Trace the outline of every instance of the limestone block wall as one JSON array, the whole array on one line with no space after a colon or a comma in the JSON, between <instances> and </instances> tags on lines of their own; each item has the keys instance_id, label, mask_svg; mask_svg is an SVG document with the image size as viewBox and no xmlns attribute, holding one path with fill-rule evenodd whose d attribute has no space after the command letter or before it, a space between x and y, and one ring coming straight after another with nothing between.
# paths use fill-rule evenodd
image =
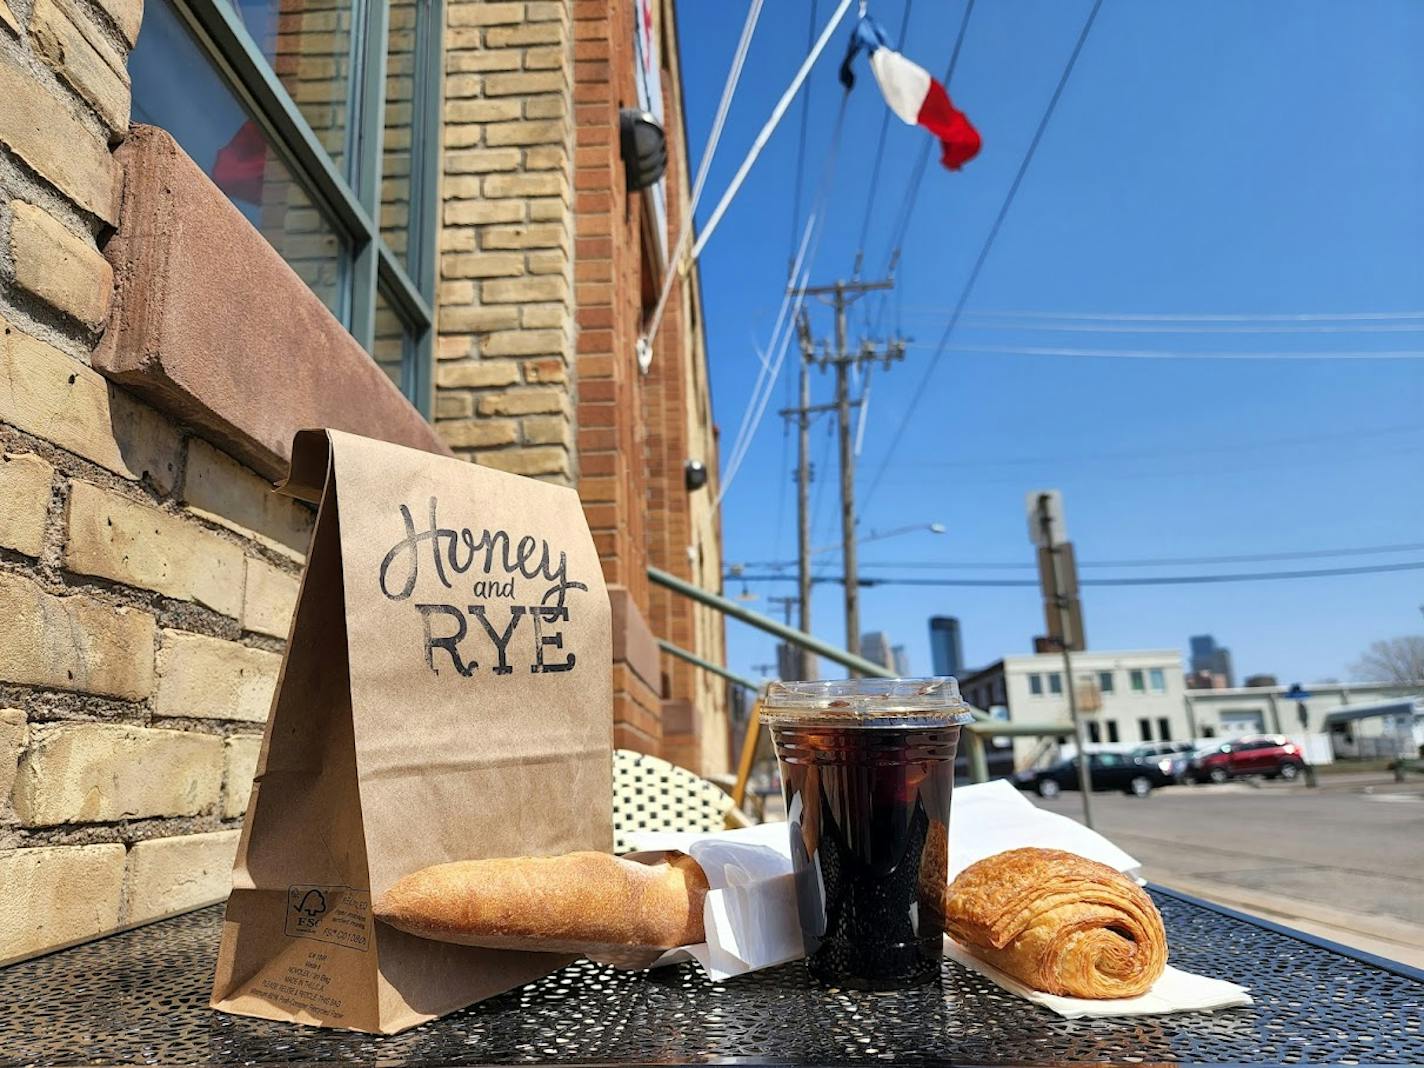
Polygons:
<instances>
[{"instance_id":1,"label":"limestone block wall","mask_svg":"<svg viewBox=\"0 0 1424 1068\"><path fill-rule=\"evenodd\" d=\"M442 208L435 415L437 432L457 454L488 466L572 486L578 472L574 435L573 206L570 192L573 145L570 11L566 0L540 0L528 3L451 0L446 4Z\"/></svg>"},{"instance_id":2,"label":"limestone block wall","mask_svg":"<svg viewBox=\"0 0 1424 1068\"><path fill-rule=\"evenodd\" d=\"M111 313L114 277L101 251L116 221L121 176L110 152L127 130L127 54L141 28L139 0L0 0L0 359L0 711L0 963L223 898L228 890L231 863L311 525L309 509L271 494L267 483L179 423L110 383L89 365Z\"/></svg>"}]
</instances>

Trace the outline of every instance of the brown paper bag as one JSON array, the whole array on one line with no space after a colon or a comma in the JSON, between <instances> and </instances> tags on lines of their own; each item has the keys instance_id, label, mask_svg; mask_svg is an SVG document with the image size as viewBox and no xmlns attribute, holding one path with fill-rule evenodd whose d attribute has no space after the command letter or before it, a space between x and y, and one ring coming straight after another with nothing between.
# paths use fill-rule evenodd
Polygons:
<instances>
[{"instance_id":1,"label":"brown paper bag","mask_svg":"<svg viewBox=\"0 0 1424 1068\"><path fill-rule=\"evenodd\" d=\"M404 873L452 860L611 849L611 615L600 564L575 492L334 430L298 433L286 493L320 503L315 529L238 851L214 983L213 1007L244 1015L375 1032L395 1032L538 978L569 960L557 955L482 949L418 939L372 921L371 901Z\"/></svg>"}]
</instances>

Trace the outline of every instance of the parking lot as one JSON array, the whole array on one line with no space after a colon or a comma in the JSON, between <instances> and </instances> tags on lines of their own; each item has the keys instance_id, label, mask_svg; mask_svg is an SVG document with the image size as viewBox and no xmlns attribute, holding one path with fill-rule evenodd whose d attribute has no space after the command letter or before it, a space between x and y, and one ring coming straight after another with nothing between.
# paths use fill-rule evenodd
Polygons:
<instances>
[{"instance_id":1,"label":"parking lot","mask_svg":"<svg viewBox=\"0 0 1424 1068\"><path fill-rule=\"evenodd\" d=\"M1140 860L1148 879L1375 953L1424 968L1424 779L1400 785L1383 773L1321 775L1319 787L1250 780L1223 784L1161 788L1145 798L1099 792L1093 798L1096 828ZM1040 807L1081 819L1081 795L1067 792L1052 800L1029 796Z\"/></svg>"}]
</instances>

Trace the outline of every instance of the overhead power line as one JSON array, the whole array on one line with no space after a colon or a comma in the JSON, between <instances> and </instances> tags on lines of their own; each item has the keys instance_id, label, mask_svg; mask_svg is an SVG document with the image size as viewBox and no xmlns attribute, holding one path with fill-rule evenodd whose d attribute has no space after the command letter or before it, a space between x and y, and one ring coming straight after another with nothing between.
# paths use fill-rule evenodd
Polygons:
<instances>
[{"instance_id":1,"label":"overhead power line","mask_svg":"<svg viewBox=\"0 0 1424 1068\"><path fill-rule=\"evenodd\" d=\"M995 310L981 309L971 314L975 318L1069 319L1091 321L1180 322L1329 322L1407 320L1424 320L1424 311L1320 313L1222 313L1108 313L1062 312L1039 310Z\"/></svg>"},{"instance_id":2,"label":"overhead power line","mask_svg":"<svg viewBox=\"0 0 1424 1068\"><path fill-rule=\"evenodd\" d=\"M923 140L915 164L911 167L909 183L895 227L892 231L893 237L888 250L885 274L893 274L897 267L904 239L908 230L909 221L913 213L928 163L932 140ZM957 66L976 0L967 0L962 16L943 82L947 90L952 88L953 76Z\"/></svg>"},{"instance_id":3,"label":"overhead power line","mask_svg":"<svg viewBox=\"0 0 1424 1068\"><path fill-rule=\"evenodd\" d=\"M1259 562L1386 554L1424 550L1424 542L1357 547L1189 557L1130 558L1113 560L1078 561L1078 568L1123 568ZM1037 563L1024 561L878 561L863 563L864 567L959 570L994 570L1009 569L1032 570L1037 568ZM792 561L751 561L741 566L777 569L794 566Z\"/></svg>"},{"instance_id":4,"label":"overhead power line","mask_svg":"<svg viewBox=\"0 0 1424 1068\"><path fill-rule=\"evenodd\" d=\"M792 287L785 293L768 352L775 350L772 364L763 367L743 415L739 433L720 482L715 504L719 505L729 491L752 444L777 381L805 295L803 289L813 268L824 227L827 206L833 185L849 95L842 95L816 198L806 222L799 253L792 267Z\"/></svg>"},{"instance_id":5,"label":"overhead power line","mask_svg":"<svg viewBox=\"0 0 1424 1068\"><path fill-rule=\"evenodd\" d=\"M1189 446L1127 449L1074 454L998 457L990 459L970 459L949 461L921 460L913 466L920 469L955 469L966 468L978 471L985 468L1090 463L1123 459L1138 460L1159 457L1180 458L1188 456L1213 455L1237 456L1243 452L1335 442L1352 442L1424 432L1424 421L1412 423L1350 429L1327 434L1297 435L1248 441L1231 441L1210 445L1193 444Z\"/></svg>"},{"instance_id":6,"label":"overhead power line","mask_svg":"<svg viewBox=\"0 0 1424 1068\"><path fill-rule=\"evenodd\" d=\"M947 351L967 355L1002 355L1028 357L1164 360L1260 361L1265 360L1305 361L1338 360L1411 360L1424 359L1424 350L1345 350L1303 351L1283 350L1261 351L1209 351L1080 348L1041 346L1019 346L967 343L952 345L907 345L909 349L934 351L931 366ZM920 385L922 390L928 384L923 378ZM916 392L916 402L922 393Z\"/></svg>"},{"instance_id":7,"label":"overhead power line","mask_svg":"<svg viewBox=\"0 0 1424 1068\"><path fill-rule=\"evenodd\" d=\"M791 272L794 261L801 215L801 199L804 182L804 166L810 106L814 83L807 86L802 101L792 206L788 263ZM818 0L812 0L809 9L807 40L807 52L814 46L815 30L818 20Z\"/></svg>"},{"instance_id":8,"label":"overhead power line","mask_svg":"<svg viewBox=\"0 0 1424 1068\"><path fill-rule=\"evenodd\" d=\"M1419 570L1424 570L1424 560L1388 564L1304 570L1142 577L1081 578L1078 585L1104 587L1188 585L1280 580L1294 580ZM1037 588L1040 584L1036 579L980 579L928 578L912 576L861 576L859 581L861 586L930 586L934 587ZM777 582L794 581L794 576L772 573L753 575L737 575L735 580L745 582ZM845 581L840 576L817 576L813 581L838 583Z\"/></svg>"},{"instance_id":9,"label":"overhead power line","mask_svg":"<svg viewBox=\"0 0 1424 1068\"><path fill-rule=\"evenodd\" d=\"M1161 321L1097 321L1030 319L1019 320L995 317L982 317L976 313L968 313L961 320L965 327L980 331L1057 333L1134 334L1160 334L1181 335L1204 334L1353 334L1424 332L1424 322L1410 321L1384 322L1278 322L1234 323L1220 322L1176 323ZM914 319L937 317L948 309L903 310L905 316Z\"/></svg>"},{"instance_id":10,"label":"overhead power line","mask_svg":"<svg viewBox=\"0 0 1424 1068\"><path fill-rule=\"evenodd\" d=\"M895 430L889 447L864 498L865 506L869 504L920 402L928 391L928 385L964 310L1000 231L1056 109L1102 6L1103 0L1094 0L1066 62L998 212L987 234L943 333L936 351L927 364L918 387L912 394L909 406Z\"/></svg>"},{"instance_id":11,"label":"overhead power line","mask_svg":"<svg viewBox=\"0 0 1424 1068\"><path fill-rule=\"evenodd\" d=\"M882 165L891 112L889 108L883 108L873 160L872 170L856 252L853 277L858 279L861 273L864 251L874 208L877 202L876 194ZM897 51L903 52L906 34L913 7L913 0L906 0L898 35Z\"/></svg>"}]
</instances>

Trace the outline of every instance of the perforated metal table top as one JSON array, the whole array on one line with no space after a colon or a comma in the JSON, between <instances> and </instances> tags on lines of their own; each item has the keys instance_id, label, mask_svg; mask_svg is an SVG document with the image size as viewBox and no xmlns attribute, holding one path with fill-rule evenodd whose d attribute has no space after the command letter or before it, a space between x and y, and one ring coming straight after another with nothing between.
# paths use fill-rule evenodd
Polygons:
<instances>
[{"instance_id":1,"label":"perforated metal table top","mask_svg":"<svg viewBox=\"0 0 1424 1068\"><path fill-rule=\"evenodd\" d=\"M1374 1063L1424 1064L1424 975L1154 889L1168 929L1174 963L1185 969L1239 981L1253 990L1255 1006L1210 1013L1084 1021L1065 1021L946 961L940 985L890 995L828 991L814 987L800 962L714 985L690 964L637 974L580 961L536 983L393 1037L311 1029L220 1014L206 1007L222 910L211 908L0 970L0 1064L75 1064L255 1065L344 1063L447 1065L554 1061L568 1063L674 1063L724 1060L827 1063L898 1061L1054 1064L1090 1062Z\"/></svg>"}]
</instances>

